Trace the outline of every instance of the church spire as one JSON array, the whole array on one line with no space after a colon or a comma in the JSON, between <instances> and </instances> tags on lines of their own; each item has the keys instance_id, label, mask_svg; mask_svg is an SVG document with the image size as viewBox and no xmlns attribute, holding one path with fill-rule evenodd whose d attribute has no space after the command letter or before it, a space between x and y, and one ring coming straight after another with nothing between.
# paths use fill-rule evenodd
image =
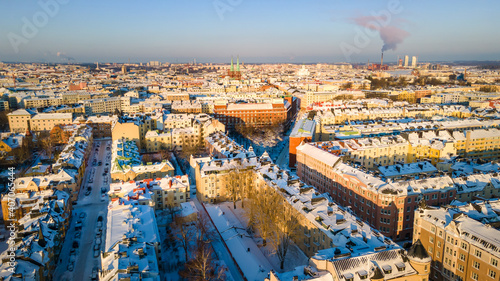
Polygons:
<instances>
[{"instance_id":1,"label":"church spire","mask_svg":"<svg viewBox=\"0 0 500 281\"><path fill-rule=\"evenodd\" d=\"M233 55L231 58L231 72L235 71L234 70L233 59Z\"/></svg>"}]
</instances>

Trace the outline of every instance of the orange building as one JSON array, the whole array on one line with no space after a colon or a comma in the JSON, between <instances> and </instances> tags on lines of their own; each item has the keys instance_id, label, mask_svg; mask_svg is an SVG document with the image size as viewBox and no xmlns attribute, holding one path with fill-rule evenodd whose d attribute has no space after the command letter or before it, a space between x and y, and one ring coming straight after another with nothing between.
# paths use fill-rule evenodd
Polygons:
<instances>
[{"instance_id":1,"label":"orange building","mask_svg":"<svg viewBox=\"0 0 500 281\"><path fill-rule=\"evenodd\" d=\"M257 127L263 127L276 124L288 122L291 118L291 106L286 100L280 99L275 99L271 101L263 103L234 103L214 105L214 117L216 118L228 128L235 128L238 124L249 125Z\"/></svg>"}]
</instances>

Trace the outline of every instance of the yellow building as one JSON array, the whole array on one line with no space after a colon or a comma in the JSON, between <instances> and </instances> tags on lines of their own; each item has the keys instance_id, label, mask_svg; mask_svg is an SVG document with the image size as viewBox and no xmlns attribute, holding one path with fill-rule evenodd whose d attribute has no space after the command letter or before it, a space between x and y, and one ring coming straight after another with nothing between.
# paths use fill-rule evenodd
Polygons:
<instances>
[{"instance_id":1,"label":"yellow building","mask_svg":"<svg viewBox=\"0 0 500 281\"><path fill-rule=\"evenodd\" d=\"M431 263L431 259L419 241L416 241L408 251L400 249L386 250L382 248L373 253L364 254L346 258L344 254L340 251L336 252L332 249L321 251L311 259L310 263L319 271L325 271L330 273L334 280L350 281L359 280L382 281L386 280L403 281L429 281L429 276ZM270 280L280 280L271 278Z\"/></svg>"},{"instance_id":2,"label":"yellow building","mask_svg":"<svg viewBox=\"0 0 500 281\"><path fill-rule=\"evenodd\" d=\"M30 122L30 126L32 131L51 131L54 126L58 125L71 124L73 120L71 113L40 113L31 118Z\"/></svg>"},{"instance_id":3,"label":"yellow building","mask_svg":"<svg viewBox=\"0 0 500 281\"><path fill-rule=\"evenodd\" d=\"M9 127L11 132L20 133L24 133L28 130L30 123L29 125L31 118L36 114L32 112L25 109L19 109L15 111L8 114L7 114L9 122Z\"/></svg>"},{"instance_id":4,"label":"yellow building","mask_svg":"<svg viewBox=\"0 0 500 281\"><path fill-rule=\"evenodd\" d=\"M422 205L420 209L416 211L415 216L413 241L420 240L432 259L431 278L438 281L445 280L498 280L500 273L499 261L500 257L500 244L498 240L500 233L497 225L500 217L492 210L498 210L499 206L498 199L494 201L476 202L448 208L435 208Z\"/></svg>"},{"instance_id":5,"label":"yellow building","mask_svg":"<svg viewBox=\"0 0 500 281\"><path fill-rule=\"evenodd\" d=\"M500 129L479 129L475 130L468 130L464 132L457 131L452 133L456 141L456 149L459 156L477 159L481 159L489 161L498 159L500 156Z\"/></svg>"}]
</instances>

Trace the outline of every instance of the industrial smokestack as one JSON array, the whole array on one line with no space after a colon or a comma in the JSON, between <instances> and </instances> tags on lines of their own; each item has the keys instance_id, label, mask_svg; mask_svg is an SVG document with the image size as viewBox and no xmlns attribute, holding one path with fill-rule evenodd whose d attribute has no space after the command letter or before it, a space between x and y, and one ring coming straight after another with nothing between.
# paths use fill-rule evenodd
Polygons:
<instances>
[{"instance_id":1,"label":"industrial smokestack","mask_svg":"<svg viewBox=\"0 0 500 281\"><path fill-rule=\"evenodd\" d=\"M382 71L383 63L383 51L381 55L381 61L380 68Z\"/></svg>"}]
</instances>

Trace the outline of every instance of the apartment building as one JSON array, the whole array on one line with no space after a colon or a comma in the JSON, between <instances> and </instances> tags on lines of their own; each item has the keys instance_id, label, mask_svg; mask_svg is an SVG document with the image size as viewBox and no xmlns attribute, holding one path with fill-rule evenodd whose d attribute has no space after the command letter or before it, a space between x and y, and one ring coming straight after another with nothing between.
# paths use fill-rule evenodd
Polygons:
<instances>
[{"instance_id":1,"label":"apartment building","mask_svg":"<svg viewBox=\"0 0 500 281\"><path fill-rule=\"evenodd\" d=\"M62 191L56 190L45 190L43 191L34 192L23 194L16 194L16 199L14 202L16 206L23 210L28 210L17 222L16 236L13 241L16 243L9 244L9 248L0 254L1 263L0 266L0 277L4 280L22 280L45 281L53 280L53 273L59 261L59 257L70 221L71 215L71 205L69 199L69 195ZM11 262L14 254L16 262ZM2 198L2 209L3 207L5 198ZM9 212L4 210L4 214Z\"/></svg>"},{"instance_id":2,"label":"apartment building","mask_svg":"<svg viewBox=\"0 0 500 281\"><path fill-rule=\"evenodd\" d=\"M500 157L500 130L495 128L488 129L469 130L460 132L460 131L452 132L456 143L457 154L460 156L473 159L482 159L488 161L495 160Z\"/></svg>"},{"instance_id":3,"label":"apartment building","mask_svg":"<svg viewBox=\"0 0 500 281\"><path fill-rule=\"evenodd\" d=\"M315 139L316 121L306 119L302 119L297 121L289 137L289 167L294 167L296 163L296 155L297 151L296 148L303 142L313 142Z\"/></svg>"},{"instance_id":4,"label":"apartment building","mask_svg":"<svg viewBox=\"0 0 500 281\"><path fill-rule=\"evenodd\" d=\"M301 180L316 187L321 192L328 192L339 205L350 208L354 213L387 236L393 239L399 240L410 239L412 232L413 212L417 206L418 201L424 198L432 205L448 204L455 198L456 189L452 180L449 176L409 180L405 179L396 181L380 179L362 168L356 168L342 162L342 157L323 149L318 145L306 144L297 147L297 174Z\"/></svg>"},{"instance_id":5,"label":"apartment building","mask_svg":"<svg viewBox=\"0 0 500 281\"><path fill-rule=\"evenodd\" d=\"M99 115L95 116L90 116L85 120L81 120L90 127L91 126L94 139L111 138L112 136L112 129L119 118L115 115L106 115L102 116Z\"/></svg>"},{"instance_id":6,"label":"apartment building","mask_svg":"<svg viewBox=\"0 0 500 281\"><path fill-rule=\"evenodd\" d=\"M413 241L420 240L432 259L430 279L435 280L498 280L500 273L499 261L500 257L500 245L498 239L500 237L499 222L500 203L497 199L485 201L476 201L469 203L461 203L439 208L422 205L415 213Z\"/></svg>"},{"instance_id":7,"label":"apartment building","mask_svg":"<svg viewBox=\"0 0 500 281\"><path fill-rule=\"evenodd\" d=\"M191 101L189 100L174 100L171 105L171 109L172 113L186 113L193 114L202 113L202 106L200 102L196 100Z\"/></svg>"},{"instance_id":8,"label":"apartment building","mask_svg":"<svg viewBox=\"0 0 500 281\"><path fill-rule=\"evenodd\" d=\"M90 115L109 113L113 114L116 111L121 111L122 108L130 106L130 97L110 97L106 98L91 99L82 101L82 103L85 108L85 114Z\"/></svg>"},{"instance_id":9,"label":"apartment building","mask_svg":"<svg viewBox=\"0 0 500 281\"><path fill-rule=\"evenodd\" d=\"M293 241L309 258L322 250L329 249L342 252L342 257L355 256L360 252L381 251L394 249L400 247L380 233L375 231L356 217L352 212L332 202L326 194L320 194L311 186L306 185L296 177L290 175L288 171L282 170L272 162L268 155L264 154L260 157L221 159L215 159L198 162L196 174L197 196L200 201L213 203L230 200L227 185L238 185L242 188L258 193L262 192L266 194L266 198L274 194L278 195L288 213L297 219L298 226L294 232Z\"/></svg>"},{"instance_id":10,"label":"apartment building","mask_svg":"<svg viewBox=\"0 0 500 281\"><path fill-rule=\"evenodd\" d=\"M102 269L99 273L99 280L104 280L108 281L121 279L130 280L145 280L160 281L160 276L159 265L161 261L161 257L160 236L153 208L149 206L141 205L126 204L116 201L109 204L107 213L106 236L100 260Z\"/></svg>"},{"instance_id":11,"label":"apartment building","mask_svg":"<svg viewBox=\"0 0 500 281\"><path fill-rule=\"evenodd\" d=\"M346 258L339 250L336 254L334 249L321 250L311 259L311 263L319 274L329 273L331 276L331 280L343 280L347 281L362 280L382 281L383 280L406 281L429 281L431 258L418 240L408 250L396 249L389 250L372 253L364 253ZM272 271L270 281L287 280L276 278L277 274ZM305 273L309 272L306 269ZM319 278L317 280L324 280Z\"/></svg>"},{"instance_id":12,"label":"apartment building","mask_svg":"<svg viewBox=\"0 0 500 281\"><path fill-rule=\"evenodd\" d=\"M225 101L216 103L214 106L214 117L216 118L228 128L234 128L239 125L247 125L255 127L259 127L288 122L292 116L291 115L291 105L284 99L274 99L260 103L228 103Z\"/></svg>"},{"instance_id":13,"label":"apartment building","mask_svg":"<svg viewBox=\"0 0 500 281\"><path fill-rule=\"evenodd\" d=\"M307 106L313 104L313 103L329 101L334 99L338 97L348 96L353 96L353 98L364 98L365 96L364 92L358 91L341 91L319 92L314 92L310 91L306 93L305 98L305 103L303 103L303 106Z\"/></svg>"},{"instance_id":14,"label":"apartment building","mask_svg":"<svg viewBox=\"0 0 500 281\"><path fill-rule=\"evenodd\" d=\"M32 131L49 131L57 125L69 124L73 123L73 118L71 113L39 113L31 118L30 123L30 127Z\"/></svg>"},{"instance_id":15,"label":"apartment building","mask_svg":"<svg viewBox=\"0 0 500 281\"><path fill-rule=\"evenodd\" d=\"M174 172L174 168L168 160L164 160L159 163L142 163L138 147L134 141L125 139L118 139L112 143L112 153L110 174L113 182L159 178L167 176L173 176Z\"/></svg>"},{"instance_id":16,"label":"apartment building","mask_svg":"<svg viewBox=\"0 0 500 281\"><path fill-rule=\"evenodd\" d=\"M48 97L44 98L40 97L33 97L24 100L24 104L25 108L39 108L51 106L58 106L63 104L63 100L62 97Z\"/></svg>"},{"instance_id":17,"label":"apartment building","mask_svg":"<svg viewBox=\"0 0 500 281\"><path fill-rule=\"evenodd\" d=\"M212 118L205 114L194 115L178 114L169 114L164 116L163 126L164 128L163 132L156 130L147 132L145 137L146 151L150 153L162 150L181 150L184 148L190 148L204 144L203 143L203 139L215 132L225 131L225 126L217 120Z\"/></svg>"},{"instance_id":18,"label":"apartment building","mask_svg":"<svg viewBox=\"0 0 500 281\"><path fill-rule=\"evenodd\" d=\"M452 157L457 156L457 149L455 145L455 139L449 131L445 130L432 131L428 131L412 132L405 135L409 142L410 143L406 161L410 163L427 159L434 165L436 165L445 159L449 159Z\"/></svg>"},{"instance_id":19,"label":"apartment building","mask_svg":"<svg viewBox=\"0 0 500 281\"><path fill-rule=\"evenodd\" d=\"M115 141L122 138L134 140L139 148L140 149L144 149L146 146L146 139L145 137L148 131L156 129L156 121L150 117L150 114L136 114L134 115L126 115L119 118L117 122L115 122L112 128L112 140Z\"/></svg>"},{"instance_id":20,"label":"apartment building","mask_svg":"<svg viewBox=\"0 0 500 281\"><path fill-rule=\"evenodd\" d=\"M188 147L194 147L201 144L200 139L200 133L194 128L176 128L161 133L157 131L150 131L146 133L145 140L145 148L148 153L157 152L161 150L181 150Z\"/></svg>"},{"instance_id":21,"label":"apartment building","mask_svg":"<svg viewBox=\"0 0 500 281\"><path fill-rule=\"evenodd\" d=\"M70 92L65 92L61 93L62 100L62 104L74 104L80 102L78 101L86 100L90 100L92 97L92 93L83 91L68 91Z\"/></svg>"},{"instance_id":22,"label":"apartment building","mask_svg":"<svg viewBox=\"0 0 500 281\"><path fill-rule=\"evenodd\" d=\"M36 113L30 110L24 109L19 109L12 112L7 114L7 115L9 122L9 127L11 132L18 133L25 133L29 128L31 119Z\"/></svg>"},{"instance_id":23,"label":"apartment building","mask_svg":"<svg viewBox=\"0 0 500 281\"><path fill-rule=\"evenodd\" d=\"M3 111L8 111L10 109L9 105L9 101L1 100L0 101L0 112Z\"/></svg>"},{"instance_id":24,"label":"apartment building","mask_svg":"<svg viewBox=\"0 0 500 281\"><path fill-rule=\"evenodd\" d=\"M135 202L141 205L147 205L152 207L156 210L163 210L172 207L180 207L182 203L188 202L190 198L190 190L189 179L187 175L177 176L152 179L147 179L140 181L132 181L110 184L110 190L108 193L111 202L119 200L121 202Z\"/></svg>"}]
</instances>

